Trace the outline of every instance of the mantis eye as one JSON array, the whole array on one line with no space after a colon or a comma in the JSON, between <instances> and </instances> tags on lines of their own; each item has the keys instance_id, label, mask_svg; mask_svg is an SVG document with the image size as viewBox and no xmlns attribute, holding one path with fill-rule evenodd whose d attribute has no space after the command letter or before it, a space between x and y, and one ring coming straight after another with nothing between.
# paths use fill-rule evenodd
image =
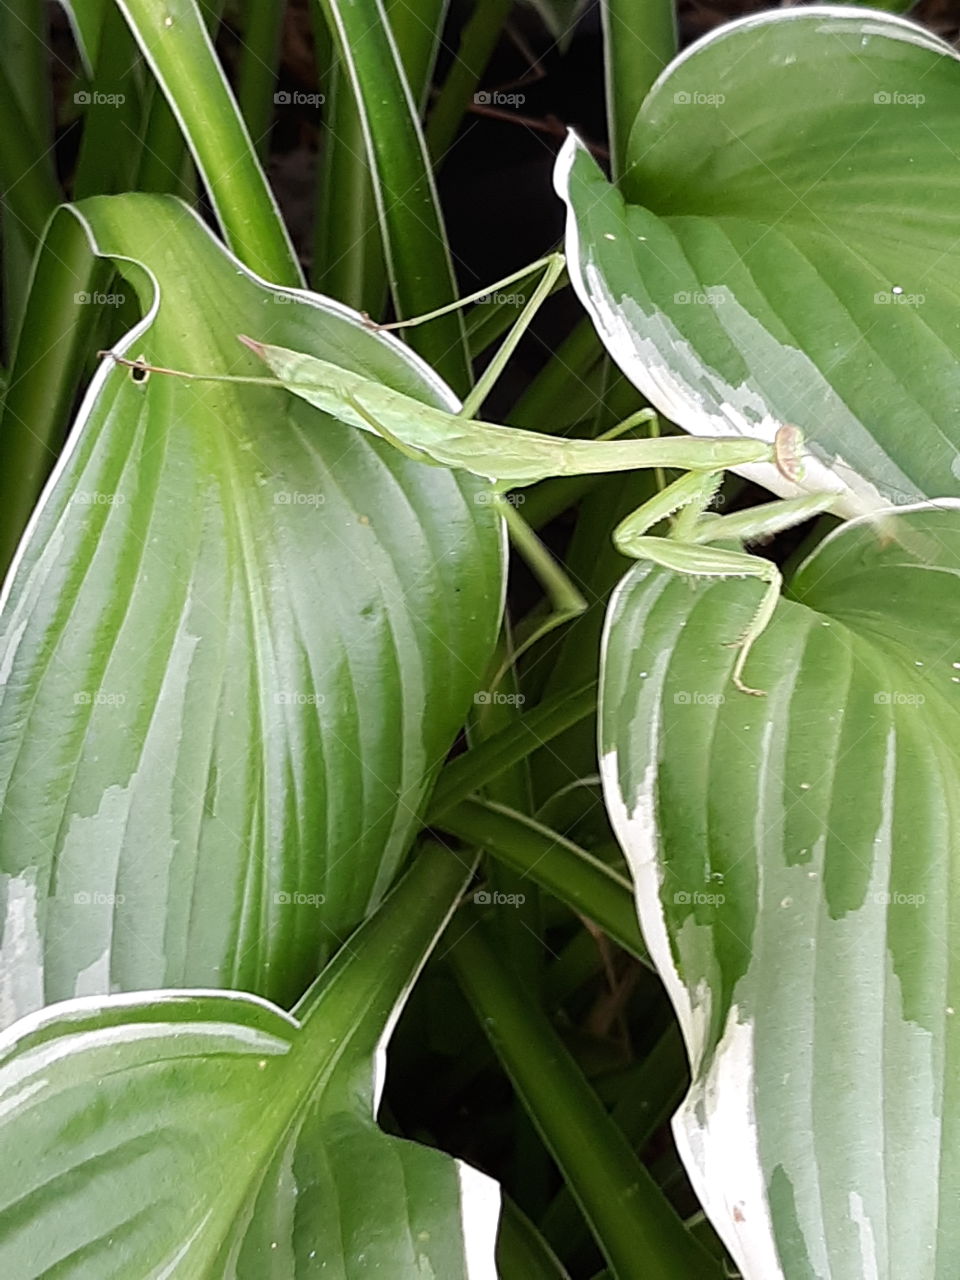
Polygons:
<instances>
[{"instance_id":1,"label":"mantis eye","mask_svg":"<svg viewBox=\"0 0 960 1280\"><path fill-rule=\"evenodd\" d=\"M785 478L795 483L800 483L803 476L803 433L795 426L786 423L778 429L774 442L774 461L777 468Z\"/></svg>"}]
</instances>

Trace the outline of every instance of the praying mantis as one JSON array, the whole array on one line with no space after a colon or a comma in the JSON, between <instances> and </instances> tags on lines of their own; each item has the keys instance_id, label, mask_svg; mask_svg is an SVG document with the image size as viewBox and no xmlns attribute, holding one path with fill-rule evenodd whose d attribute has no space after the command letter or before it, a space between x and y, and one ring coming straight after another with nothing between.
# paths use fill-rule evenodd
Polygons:
<instances>
[{"instance_id":1,"label":"praying mantis","mask_svg":"<svg viewBox=\"0 0 960 1280\"><path fill-rule=\"evenodd\" d=\"M532 312L550 292L563 269L563 255L555 254L491 287L504 287L544 264L544 277L510 334L458 414L435 408L331 362L241 335L239 339L267 365L273 377L243 377L172 370L102 352L144 376L158 372L196 381L248 383L281 387L343 423L378 436L418 463L462 469L490 481L515 544L525 552L548 592L556 610L521 647L526 648L554 626L584 610L585 602L505 497L507 491L549 478L649 468L671 468L685 472L617 525L612 538L622 554L697 578L757 578L766 586L760 604L745 630L733 644L738 652L730 679L741 693L763 697L764 691L748 685L742 676L751 648L771 621L779 596L782 576L773 562L714 543L766 538L831 509L837 494L823 493L778 500L724 517L709 511L727 468L771 461L789 480L800 478L802 437L796 427L782 426L772 443L741 437L658 436L641 439L617 439L632 428L657 417L653 410L643 409L597 440L561 438L479 420L475 415L490 386L532 318ZM673 521L667 536L653 536L650 531L664 520ZM452 305L460 306L483 295L476 293ZM434 318L436 311L405 326Z\"/></svg>"}]
</instances>

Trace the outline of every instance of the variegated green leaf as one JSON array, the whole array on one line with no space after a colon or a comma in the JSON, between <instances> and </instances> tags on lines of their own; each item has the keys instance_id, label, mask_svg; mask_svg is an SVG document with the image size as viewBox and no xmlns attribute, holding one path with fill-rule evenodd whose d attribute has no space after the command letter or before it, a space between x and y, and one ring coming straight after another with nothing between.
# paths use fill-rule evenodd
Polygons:
<instances>
[{"instance_id":1,"label":"variegated green leaf","mask_svg":"<svg viewBox=\"0 0 960 1280\"><path fill-rule=\"evenodd\" d=\"M495 1280L494 1247L499 1201L497 1184L446 1154L383 1134L373 1121L382 1085L384 1048L407 991L463 887L470 869L438 846L426 852L390 898L322 975L295 1018L256 998L235 992L171 991L69 1001L29 1017L8 1030L0 1043L0 1133L7 1156L0 1166L0 1272L18 1280L145 1280L163 1275L171 1280L358 1280L376 1273L397 1280Z\"/></svg>"},{"instance_id":2,"label":"variegated green leaf","mask_svg":"<svg viewBox=\"0 0 960 1280\"><path fill-rule=\"evenodd\" d=\"M673 1127L701 1203L749 1280L946 1280L960 1273L960 1230L954 1210L960 1178L960 982L955 961L960 913L956 868L960 830L960 503L904 509L888 521L883 537L864 519L838 529L800 568L772 623L752 650L746 674L768 697L748 697L732 687L733 641L749 620L763 588L753 581L698 583L643 564L627 574L610 608L602 659L601 750L606 802L633 875L643 934L679 1015L691 1062L693 1085Z\"/></svg>"},{"instance_id":3,"label":"variegated green leaf","mask_svg":"<svg viewBox=\"0 0 960 1280\"><path fill-rule=\"evenodd\" d=\"M497 629L502 590L502 531L478 481L415 463L275 388L186 382L157 374L139 382L130 371L105 361L88 392L66 451L22 546L1 610L0 766L4 1021L56 999L111 991L186 985L239 987L288 1004L302 992L327 954L373 909L393 880L417 828L422 802L487 667ZM278 338L436 404L452 405L450 393L403 345L365 328L356 314L313 294L267 286L230 257L186 208L160 196L95 198L59 217L80 217L98 254L115 258L149 314L119 349L167 367L257 375L259 364L236 339L244 330Z\"/></svg>"},{"instance_id":4,"label":"variegated green leaf","mask_svg":"<svg viewBox=\"0 0 960 1280\"><path fill-rule=\"evenodd\" d=\"M749 434L771 441L781 424L801 427L812 454L803 480L807 488L845 490L848 515L878 503L960 494L960 429L954 407L960 394L960 325L956 308L960 129L960 65L951 47L904 19L851 9L799 8L757 15L720 29L678 58L653 86L633 124L620 191L612 187L575 137L568 140L557 165L556 186L568 205L567 246L571 279L613 358L652 402L685 429L699 435ZM796 492L792 483L772 465L741 469L781 495Z\"/></svg>"}]
</instances>

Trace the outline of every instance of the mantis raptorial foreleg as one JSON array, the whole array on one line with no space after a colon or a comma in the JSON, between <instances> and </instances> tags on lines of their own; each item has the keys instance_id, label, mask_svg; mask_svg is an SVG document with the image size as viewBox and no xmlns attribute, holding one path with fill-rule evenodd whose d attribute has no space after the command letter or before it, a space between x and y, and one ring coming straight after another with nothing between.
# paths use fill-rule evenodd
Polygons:
<instances>
[{"instance_id":1,"label":"mantis raptorial foreleg","mask_svg":"<svg viewBox=\"0 0 960 1280\"><path fill-rule=\"evenodd\" d=\"M648 560L670 570L695 577L756 577L767 586L759 605L743 634L732 644L739 649L732 675L733 684L744 693L760 696L765 692L745 684L742 676L752 646L771 621L780 594L781 576L775 563L743 552L705 544L730 538L747 541L773 535L828 510L835 499L834 495L822 494L778 501L728 516L704 514L722 479L721 474L701 475L691 473L672 483L618 525L613 536L616 547L631 558ZM650 528L679 512L669 537L648 536Z\"/></svg>"}]
</instances>

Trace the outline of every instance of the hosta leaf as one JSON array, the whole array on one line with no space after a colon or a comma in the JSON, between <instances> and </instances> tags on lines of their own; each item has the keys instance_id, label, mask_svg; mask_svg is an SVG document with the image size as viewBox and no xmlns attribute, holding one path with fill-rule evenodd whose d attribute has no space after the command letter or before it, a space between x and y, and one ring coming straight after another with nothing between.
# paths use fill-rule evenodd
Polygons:
<instances>
[{"instance_id":1,"label":"hosta leaf","mask_svg":"<svg viewBox=\"0 0 960 1280\"><path fill-rule=\"evenodd\" d=\"M960 426L953 408L960 393L960 325L956 309L960 130L960 64L952 48L903 19L851 10L805 8L748 18L719 30L675 61L654 85L632 127L622 194L608 184L583 146L570 137L557 164L557 186L568 205L567 246L571 278L611 354L630 379L679 425L699 435L743 433L770 439L782 423L802 427L813 455L804 481L810 489L848 487L847 514L877 502L960 494ZM791 483L769 464L741 469L778 493L793 492Z\"/></svg>"},{"instance_id":2,"label":"hosta leaf","mask_svg":"<svg viewBox=\"0 0 960 1280\"><path fill-rule=\"evenodd\" d=\"M607 805L633 874L643 933L677 1010L691 1059L693 1084L673 1128L701 1201L749 1280L945 1279L960 1274L960 1230L954 1210L960 1179L960 1064L956 857L960 828L960 504L900 510L881 539L867 520L842 526L805 562L747 663L747 679L769 692L764 700L740 694L729 681L734 655L721 641L735 638L754 611L762 587L753 581L700 584L642 564L627 574L611 606L604 646L601 704L602 769Z\"/></svg>"},{"instance_id":3,"label":"hosta leaf","mask_svg":"<svg viewBox=\"0 0 960 1280\"><path fill-rule=\"evenodd\" d=\"M0 1271L21 1280L56 1275L67 1280L143 1280L161 1275L186 1280L257 1280L328 1276L350 1280L378 1273L396 1280L493 1280L498 1189L489 1179L441 1153L383 1134L374 1123L385 1042L405 994L465 882L467 869L447 851L434 847L419 859L404 881L322 975L298 1019L255 997L232 993L169 991L71 1001L31 1016L7 1031L0 1048L1 1133L7 1157L0 1168Z\"/></svg>"},{"instance_id":4,"label":"hosta leaf","mask_svg":"<svg viewBox=\"0 0 960 1280\"><path fill-rule=\"evenodd\" d=\"M388 446L341 425L278 389L151 376L143 383L106 361L90 387L67 451L26 537L0 615L4 687L0 709L0 868L2 872L4 1021L52 1000L110 991L186 985L242 987L287 1005L301 993L332 949L382 898L408 848L425 794L481 680L494 642L501 596L501 533L477 481L408 461ZM271 288L244 270L183 206L163 197L123 196L85 201L77 213L100 253L115 258L150 313L120 348L166 367L258 375L261 366L235 339L240 332L279 337L436 404L450 404L449 392L401 345L365 328L355 314L312 294Z\"/></svg>"}]
</instances>

